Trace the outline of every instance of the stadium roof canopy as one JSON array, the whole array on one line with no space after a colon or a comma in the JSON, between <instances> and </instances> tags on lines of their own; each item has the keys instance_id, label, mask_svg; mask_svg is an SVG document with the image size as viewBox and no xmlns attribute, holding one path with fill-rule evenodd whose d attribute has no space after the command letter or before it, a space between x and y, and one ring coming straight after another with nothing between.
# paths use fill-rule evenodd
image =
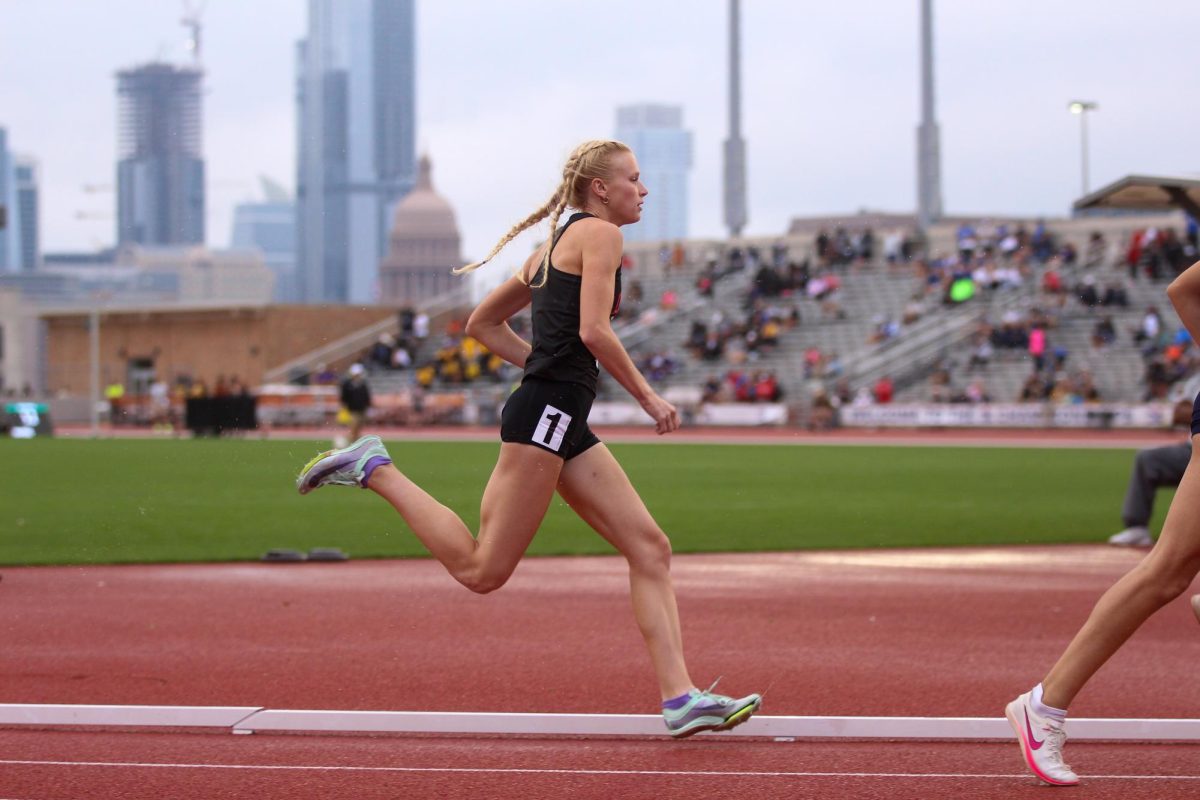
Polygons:
<instances>
[{"instance_id":1,"label":"stadium roof canopy","mask_svg":"<svg viewBox=\"0 0 1200 800\"><path fill-rule=\"evenodd\" d=\"M1079 210L1110 208L1115 209L1136 209L1169 211L1177 208L1183 210L1196 219L1200 219L1200 179L1193 178L1128 175L1074 202L1074 209Z\"/></svg>"}]
</instances>

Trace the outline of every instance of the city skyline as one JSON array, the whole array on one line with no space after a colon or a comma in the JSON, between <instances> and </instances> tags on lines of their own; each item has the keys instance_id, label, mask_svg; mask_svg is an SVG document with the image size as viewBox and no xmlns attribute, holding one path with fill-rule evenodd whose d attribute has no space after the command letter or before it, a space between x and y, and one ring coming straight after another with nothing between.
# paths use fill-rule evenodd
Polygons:
<instances>
[{"instance_id":1,"label":"city skyline","mask_svg":"<svg viewBox=\"0 0 1200 800\"><path fill-rule=\"evenodd\" d=\"M379 268L387 252L388 233L393 205L411 189L416 177L415 154L414 0L308 0L309 18L305 37L297 42L296 110L299 156L296 167L297 276L301 299L306 302L375 302L379 296Z\"/></svg>"},{"instance_id":2,"label":"city skyline","mask_svg":"<svg viewBox=\"0 0 1200 800\"><path fill-rule=\"evenodd\" d=\"M672 9L617 0L607 6L612 34L600 34L595 64L576 66L577 37L563 32L598 28L592 11L523 0L497 8L485 3L417 5L417 142L439 165L439 189L455 207L462 228L464 257L479 257L512 223L545 201L567 152L580 140L607 134L615 107L640 103L679 105L693 134L695 159L690 194L692 236L722 236L720 143L726 132L726 2L690 6L686 37ZM1190 103L1187 79L1200 65L1188 38L1200 25L1200 8L1162 1L1146 3L1136 18L1117 2L1041 4L1018 0L1001 8L934 4L935 55L945 214L1067 214L1080 185L1079 121L1066 108L1076 98L1099 103L1089 122L1091 187L1096 188L1129 173L1196 174L1200 169L1191 134L1200 112ZM919 120L918 3L881 2L863 4L850 23L835 9L760 1L742 8L743 135L747 141L749 235L781 234L791 216L854 212L860 208L914 212L916 194L914 136ZM0 68L24 78L0 86L0 111L13 151L40 163L44 251L111 245L114 225L115 112L112 101L116 71L158 58L185 63L179 3L115 0L99 10L57 0L12 6L0 38ZM254 198L259 173L295 188L294 47L307 28L304 2L268 0L244 5L212 0L203 17L209 244L228 243L234 205ZM541 229L512 246L504 261L517 261ZM1153 20L1155 37L1129 36L1129 26Z\"/></svg>"}]
</instances>

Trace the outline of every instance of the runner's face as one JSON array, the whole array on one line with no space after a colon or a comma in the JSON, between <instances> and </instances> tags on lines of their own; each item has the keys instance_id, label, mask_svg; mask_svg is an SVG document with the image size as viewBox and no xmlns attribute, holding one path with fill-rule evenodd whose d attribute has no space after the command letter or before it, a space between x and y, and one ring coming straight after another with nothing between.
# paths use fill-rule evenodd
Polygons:
<instances>
[{"instance_id":1,"label":"runner's face","mask_svg":"<svg viewBox=\"0 0 1200 800\"><path fill-rule=\"evenodd\" d=\"M605 183L609 202L607 207L613 223L619 225L631 224L640 220L643 201L649 192L641 182L640 169L636 159L632 152L624 151L613 156L610 164L611 176Z\"/></svg>"}]
</instances>

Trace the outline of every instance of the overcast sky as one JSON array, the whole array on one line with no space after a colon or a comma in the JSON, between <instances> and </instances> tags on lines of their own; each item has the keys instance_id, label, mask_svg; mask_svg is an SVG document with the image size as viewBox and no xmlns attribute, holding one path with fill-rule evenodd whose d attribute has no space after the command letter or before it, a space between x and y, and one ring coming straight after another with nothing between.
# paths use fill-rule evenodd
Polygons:
<instances>
[{"instance_id":1,"label":"overcast sky","mask_svg":"<svg viewBox=\"0 0 1200 800\"><path fill-rule=\"evenodd\" d=\"M727 3L723 0L615 0L588 4L533 0L417 0L418 141L434 162L434 186L456 207L466 257L481 256L496 238L550 195L565 156L579 140L614 135L616 106L640 101L682 105L697 155L691 178L691 234L721 235L721 144L727 129ZM1189 0L1125 0L943 0L935 3L935 60L944 206L947 213L1065 214L1080 191L1080 127L1066 106L1074 98L1100 103L1089 119L1092 189L1128 173L1200 174L1200 109L1194 84L1200 73L1200 3ZM915 130L919 116L918 0L861 0L841 4L808 0L743 0L743 128L748 150L748 234L778 234L792 216L872 210L912 211L915 204ZM12 148L41 162L44 250L84 249L111 244L114 238L115 71L157 58L185 62L182 0L0 0L0 126L7 127ZM257 176L264 173L291 188L295 185L294 46L307 27L305 0L208 0L204 12L205 116L209 244L228 244L234 204L260 198ZM515 244L508 261L529 250Z\"/></svg>"}]
</instances>

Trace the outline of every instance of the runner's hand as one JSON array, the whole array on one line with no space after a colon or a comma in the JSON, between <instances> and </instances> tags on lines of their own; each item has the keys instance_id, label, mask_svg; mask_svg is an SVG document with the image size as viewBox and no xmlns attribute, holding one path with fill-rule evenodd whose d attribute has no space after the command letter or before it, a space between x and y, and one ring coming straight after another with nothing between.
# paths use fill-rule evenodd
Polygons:
<instances>
[{"instance_id":1,"label":"runner's hand","mask_svg":"<svg viewBox=\"0 0 1200 800\"><path fill-rule=\"evenodd\" d=\"M655 421L656 432L660 435L668 433L678 429L680 424L677 408L656 393L654 393L642 403L642 407Z\"/></svg>"}]
</instances>

